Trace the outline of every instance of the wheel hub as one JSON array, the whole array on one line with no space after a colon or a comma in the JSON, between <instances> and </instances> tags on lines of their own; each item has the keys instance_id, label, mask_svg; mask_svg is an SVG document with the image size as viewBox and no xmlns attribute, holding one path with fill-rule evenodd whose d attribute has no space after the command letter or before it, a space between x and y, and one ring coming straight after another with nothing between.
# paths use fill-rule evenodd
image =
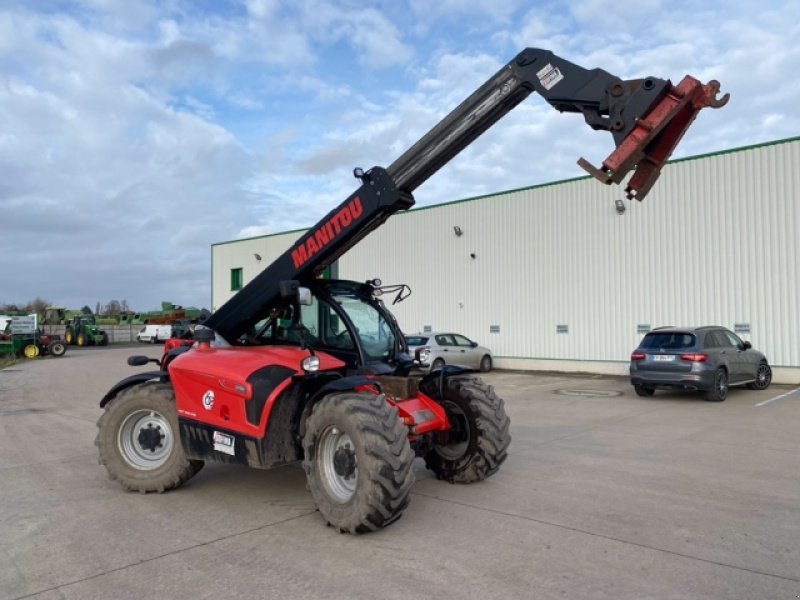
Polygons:
<instances>
[{"instance_id":1,"label":"wheel hub","mask_svg":"<svg viewBox=\"0 0 800 600\"><path fill-rule=\"evenodd\" d=\"M321 478L332 499L339 503L347 503L353 496L358 486L359 474L358 459L353 441L347 433L335 427L330 427L321 435L318 459Z\"/></svg>"},{"instance_id":2,"label":"wheel hub","mask_svg":"<svg viewBox=\"0 0 800 600\"><path fill-rule=\"evenodd\" d=\"M142 409L135 411L127 416L120 426L118 434L118 446L121 455L132 467L143 470L150 470L160 468L168 461L173 452L176 441L173 431L168 419L163 415L153 410Z\"/></svg>"},{"instance_id":3,"label":"wheel hub","mask_svg":"<svg viewBox=\"0 0 800 600\"><path fill-rule=\"evenodd\" d=\"M334 452L333 463L335 473L346 480L351 478L355 474L356 466L356 458L355 453L348 443L341 447L340 447Z\"/></svg>"},{"instance_id":4,"label":"wheel hub","mask_svg":"<svg viewBox=\"0 0 800 600\"><path fill-rule=\"evenodd\" d=\"M457 460L461 458L468 449L471 437L471 430L467 416L461 408L456 404L450 401L444 401L443 405L446 411L451 425L451 429L441 433L437 441L435 448L436 452L446 460Z\"/></svg>"},{"instance_id":5,"label":"wheel hub","mask_svg":"<svg viewBox=\"0 0 800 600\"><path fill-rule=\"evenodd\" d=\"M166 435L162 431L160 425L153 425L153 423L148 423L146 427L141 429L138 435L137 440L139 444L142 448L151 452L155 452L158 448L162 446L162 442Z\"/></svg>"}]
</instances>

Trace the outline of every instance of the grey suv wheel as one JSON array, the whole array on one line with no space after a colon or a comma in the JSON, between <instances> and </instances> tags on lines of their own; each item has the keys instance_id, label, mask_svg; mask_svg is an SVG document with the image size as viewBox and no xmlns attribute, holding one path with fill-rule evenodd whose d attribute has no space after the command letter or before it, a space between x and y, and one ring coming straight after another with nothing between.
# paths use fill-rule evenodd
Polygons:
<instances>
[{"instance_id":1,"label":"grey suv wheel","mask_svg":"<svg viewBox=\"0 0 800 600\"><path fill-rule=\"evenodd\" d=\"M728 373L724 368L720 368L715 372L714 379L714 387L706 393L706 400L714 402L720 402L726 399L728 391Z\"/></svg>"}]
</instances>

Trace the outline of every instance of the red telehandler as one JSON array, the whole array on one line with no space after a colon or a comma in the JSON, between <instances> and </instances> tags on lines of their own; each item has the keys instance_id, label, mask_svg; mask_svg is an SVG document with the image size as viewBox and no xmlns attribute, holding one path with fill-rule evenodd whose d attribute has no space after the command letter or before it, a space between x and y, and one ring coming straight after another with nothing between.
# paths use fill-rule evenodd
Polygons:
<instances>
[{"instance_id":1,"label":"red telehandler","mask_svg":"<svg viewBox=\"0 0 800 600\"><path fill-rule=\"evenodd\" d=\"M728 96L717 99L719 83L703 84L688 76L678 85L651 77L624 81L600 69L586 70L545 50L526 48L387 168L355 169L361 186L196 329L194 340L167 340L161 360L130 356L133 367L156 361L160 370L139 373L118 383L102 398L97 441L101 463L124 488L144 493L168 491L188 481L208 461L269 468L301 460L313 499L324 520L340 532L361 533L382 528L399 518L408 504L414 477L412 461L419 456L438 478L453 483L478 482L494 474L506 458L510 441L509 422L502 399L471 370L449 365L420 377L411 373L413 364L398 324L381 299L387 293L402 301L410 292L406 285L385 286L378 280L360 282L320 279L322 272L391 215L414 206L413 191L534 90L559 111L581 112L591 128L611 131L617 147L599 169L580 159L581 166L605 183L618 183L635 169L627 187L628 198L644 199L686 129L703 106L722 107Z\"/></svg>"}]
</instances>

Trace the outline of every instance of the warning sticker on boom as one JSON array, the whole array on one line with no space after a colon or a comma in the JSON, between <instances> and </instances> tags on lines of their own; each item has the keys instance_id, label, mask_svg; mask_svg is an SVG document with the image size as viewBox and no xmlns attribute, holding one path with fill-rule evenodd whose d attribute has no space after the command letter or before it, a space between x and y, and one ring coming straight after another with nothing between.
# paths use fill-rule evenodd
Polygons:
<instances>
[{"instance_id":1,"label":"warning sticker on boom","mask_svg":"<svg viewBox=\"0 0 800 600\"><path fill-rule=\"evenodd\" d=\"M553 67L549 62L546 66L537 72L537 77L543 87L547 90L549 90L561 81L564 77L558 67Z\"/></svg>"}]
</instances>

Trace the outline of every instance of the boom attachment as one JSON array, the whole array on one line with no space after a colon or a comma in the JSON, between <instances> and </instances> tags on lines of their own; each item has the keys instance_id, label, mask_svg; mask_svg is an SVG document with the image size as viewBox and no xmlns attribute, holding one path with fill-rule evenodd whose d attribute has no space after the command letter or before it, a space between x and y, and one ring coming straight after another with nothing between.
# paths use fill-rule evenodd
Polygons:
<instances>
[{"instance_id":1,"label":"boom attachment","mask_svg":"<svg viewBox=\"0 0 800 600\"><path fill-rule=\"evenodd\" d=\"M676 88L667 80L650 77L632 80L623 80L601 69L585 69L546 50L527 47L386 169L399 189L411 192L534 91L558 111L581 113L591 129L611 131L617 148L603 164L603 170L597 169L581 157L578 164L605 184L618 183L633 169L640 169L627 188L628 195L642 201L658 176L661 168L699 111L706 106L717 108L727 103L728 95L716 101L719 85L715 80L704 86L688 75Z\"/></svg>"},{"instance_id":2,"label":"boom attachment","mask_svg":"<svg viewBox=\"0 0 800 600\"><path fill-rule=\"evenodd\" d=\"M720 84L715 79L704 85L687 75L677 87L671 88L655 107L650 110L644 118L638 120L634 128L603 163L601 169L596 168L583 158L579 159L578 164L598 180L606 184L619 183L631 169L637 169L626 187L627 199L643 200L659 176L661 169L701 109L707 107L720 108L729 101L729 93L717 100Z\"/></svg>"}]
</instances>

